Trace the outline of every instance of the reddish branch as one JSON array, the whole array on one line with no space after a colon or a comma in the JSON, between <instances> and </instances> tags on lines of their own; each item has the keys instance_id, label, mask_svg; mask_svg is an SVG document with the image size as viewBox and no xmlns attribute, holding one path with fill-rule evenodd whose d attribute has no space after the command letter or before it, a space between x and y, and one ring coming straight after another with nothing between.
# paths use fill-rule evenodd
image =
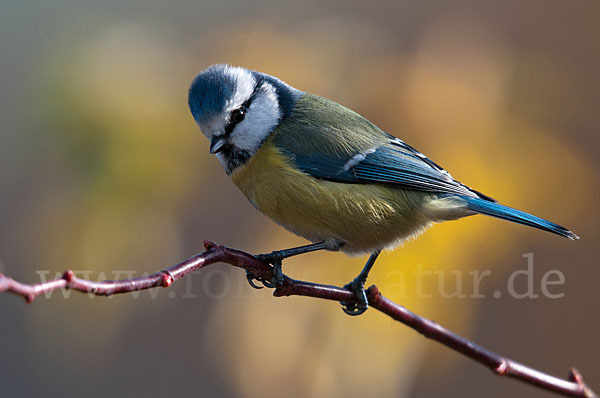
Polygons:
<instances>
[{"instance_id":1,"label":"reddish branch","mask_svg":"<svg viewBox=\"0 0 600 398\"><path fill-rule=\"evenodd\" d=\"M0 273L0 292L7 291L23 296L30 303L39 295L61 288L99 295L108 296L114 294L131 292L156 287L169 287L175 281L184 277L193 271L215 263L224 262L250 271L258 277L269 280L273 277L272 268L255 257L247 253L215 244L207 241L205 245L206 251L167 269L145 277L113 281L95 282L75 277L73 271L66 271L62 278L34 285L20 283ZM423 335L444 345L486 366L498 375L511 377L553 392L574 397L597 397L595 393L585 384L580 373L572 368L567 380L549 375L492 352L446 329L434 322L415 314L381 295L376 286L371 286L367 292L369 303L371 307L410 327ZM351 292L340 287L331 286L295 280L286 276L282 287L278 288L273 292L275 297L297 295L325 299L335 301L354 302L355 298Z\"/></svg>"}]
</instances>

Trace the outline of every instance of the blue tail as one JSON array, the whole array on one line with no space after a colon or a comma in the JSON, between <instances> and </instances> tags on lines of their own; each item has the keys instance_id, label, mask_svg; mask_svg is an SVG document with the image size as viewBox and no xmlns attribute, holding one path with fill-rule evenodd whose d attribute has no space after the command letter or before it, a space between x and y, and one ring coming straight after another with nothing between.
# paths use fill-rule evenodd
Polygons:
<instances>
[{"instance_id":1,"label":"blue tail","mask_svg":"<svg viewBox=\"0 0 600 398\"><path fill-rule=\"evenodd\" d=\"M485 199L469 197L460 197L467 202L468 209L483 214L511 221L517 223L533 227L554 233L568 238L573 240L580 238L575 234L564 227L538 217L529 214Z\"/></svg>"}]
</instances>

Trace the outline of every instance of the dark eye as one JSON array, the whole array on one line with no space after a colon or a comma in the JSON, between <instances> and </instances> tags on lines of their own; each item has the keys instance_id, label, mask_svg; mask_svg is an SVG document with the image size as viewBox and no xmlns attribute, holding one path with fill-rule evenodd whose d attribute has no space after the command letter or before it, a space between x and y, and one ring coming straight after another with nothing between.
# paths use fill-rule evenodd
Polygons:
<instances>
[{"instance_id":1,"label":"dark eye","mask_svg":"<svg viewBox=\"0 0 600 398\"><path fill-rule=\"evenodd\" d=\"M245 115L245 110L241 108L237 109L236 109L231 112L230 117L229 123L235 124L239 123L244 119Z\"/></svg>"}]
</instances>

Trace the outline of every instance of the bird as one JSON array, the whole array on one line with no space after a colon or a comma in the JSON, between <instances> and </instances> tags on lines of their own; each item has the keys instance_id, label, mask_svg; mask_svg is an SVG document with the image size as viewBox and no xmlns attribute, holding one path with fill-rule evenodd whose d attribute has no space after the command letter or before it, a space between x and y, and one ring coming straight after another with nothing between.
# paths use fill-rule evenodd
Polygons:
<instances>
[{"instance_id":1,"label":"bird","mask_svg":"<svg viewBox=\"0 0 600 398\"><path fill-rule=\"evenodd\" d=\"M274 252L263 258L273 265L274 279L267 286L282 284L281 259L291 256L317 250L340 251L350 255L371 254L359 275L344 287L354 292L355 302L342 303L344 312L350 315L361 315L369 306L364 287L369 272L382 250L394 248L404 241L417 236L433 224L479 214L487 215L547 231L573 240L579 237L563 226L498 203L495 199L469 187L453 178L445 169L402 140L384 131L361 115L331 100L297 89L273 76L241 67L217 63L200 72L193 80L188 92L188 104L195 122L210 142L209 152L216 155L229 177L255 208L289 231L312 242L308 245Z\"/></svg>"}]
</instances>

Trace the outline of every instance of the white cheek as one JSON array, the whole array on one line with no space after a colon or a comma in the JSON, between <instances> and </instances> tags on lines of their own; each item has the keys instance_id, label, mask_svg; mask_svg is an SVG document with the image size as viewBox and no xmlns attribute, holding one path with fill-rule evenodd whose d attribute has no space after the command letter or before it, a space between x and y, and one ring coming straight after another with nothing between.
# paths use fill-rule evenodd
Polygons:
<instances>
[{"instance_id":1,"label":"white cheek","mask_svg":"<svg viewBox=\"0 0 600 398\"><path fill-rule=\"evenodd\" d=\"M273 130L277 125L281 115L275 90L271 85L265 83L263 86L263 92L257 96L250 107L244 120L235 129L231 138L233 145L240 149L243 149L254 153L258 148L260 144Z\"/></svg>"}]
</instances>

